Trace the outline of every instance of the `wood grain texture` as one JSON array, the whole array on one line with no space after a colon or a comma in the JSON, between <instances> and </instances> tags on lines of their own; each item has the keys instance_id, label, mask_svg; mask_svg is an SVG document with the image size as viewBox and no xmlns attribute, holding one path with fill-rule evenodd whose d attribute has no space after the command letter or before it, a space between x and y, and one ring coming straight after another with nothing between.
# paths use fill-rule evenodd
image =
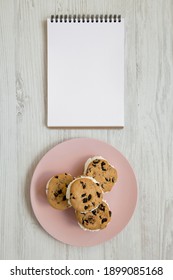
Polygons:
<instances>
[{"instance_id":1,"label":"wood grain texture","mask_svg":"<svg viewBox=\"0 0 173 280\"><path fill-rule=\"evenodd\" d=\"M173 259L173 186L172 182L173 164L173 104L172 100L173 84L173 0L148 0L144 1L132 0L68 0L61 1L53 0L0 0L0 56L1 60L0 73L0 173L1 177L0 200L0 259ZM49 236L39 225L31 209L29 193L30 183L35 167L41 158L50 148L64 140L77 137L91 137L106 141L121 151L130 162L136 174L139 188L139 195L137 207L134 216L126 228L116 237L104 244L89 248L77 248L60 243ZM125 17L125 129L47 129L46 124L46 93L47 89L46 50L46 28L45 19L52 14L56 13L77 14L94 14L117 13Z\"/></svg>"}]
</instances>

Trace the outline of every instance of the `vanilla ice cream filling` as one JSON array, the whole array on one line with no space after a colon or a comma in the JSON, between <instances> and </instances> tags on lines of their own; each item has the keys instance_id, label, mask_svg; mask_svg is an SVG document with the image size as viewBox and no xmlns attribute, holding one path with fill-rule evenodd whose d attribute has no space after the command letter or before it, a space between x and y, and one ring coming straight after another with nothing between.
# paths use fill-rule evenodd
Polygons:
<instances>
[{"instance_id":1,"label":"vanilla ice cream filling","mask_svg":"<svg viewBox=\"0 0 173 280\"><path fill-rule=\"evenodd\" d=\"M46 195L48 195L49 184L50 182L54 176L52 176L49 180L46 185Z\"/></svg>"},{"instance_id":2,"label":"vanilla ice cream filling","mask_svg":"<svg viewBox=\"0 0 173 280\"><path fill-rule=\"evenodd\" d=\"M96 232L102 230L100 229L91 230L84 227L83 225L78 222L78 224L83 230L92 232Z\"/></svg>"}]
</instances>

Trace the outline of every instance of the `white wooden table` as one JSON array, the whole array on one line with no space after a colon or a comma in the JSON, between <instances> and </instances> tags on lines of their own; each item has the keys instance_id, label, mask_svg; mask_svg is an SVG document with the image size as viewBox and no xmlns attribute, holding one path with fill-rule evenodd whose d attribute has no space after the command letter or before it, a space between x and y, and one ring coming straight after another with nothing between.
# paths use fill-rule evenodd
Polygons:
<instances>
[{"instance_id":1,"label":"white wooden table","mask_svg":"<svg viewBox=\"0 0 173 280\"><path fill-rule=\"evenodd\" d=\"M173 37L173 9L172 0L152 0L148 1L132 0L85 0L61 0L0 0L0 149L0 255L0 259L173 259L173 106L173 55L172 51ZM57 241L47 234L38 223L31 208L29 193L31 178L37 163L48 150L65 139L70 139L76 137L91 137L108 142L122 152L132 165L137 177L139 192L138 204L134 216L128 225L118 236L107 242L96 247L78 248L67 245ZM67 14L121 14L125 19L125 129L47 129L46 124L46 27L46 18L52 14L58 13Z\"/></svg>"}]
</instances>

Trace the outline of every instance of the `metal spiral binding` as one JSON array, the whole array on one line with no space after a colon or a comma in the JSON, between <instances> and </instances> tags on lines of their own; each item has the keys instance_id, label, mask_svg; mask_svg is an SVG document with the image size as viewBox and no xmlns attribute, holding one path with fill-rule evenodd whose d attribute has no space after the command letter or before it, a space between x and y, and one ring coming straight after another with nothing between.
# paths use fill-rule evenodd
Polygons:
<instances>
[{"instance_id":1,"label":"metal spiral binding","mask_svg":"<svg viewBox=\"0 0 173 280\"><path fill-rule=\"evenodd\" d=\"M113 14L107 15L79 15L73 14L75 15L51 15L51 22L62 23L78 23L82 22L83 23L87 22L88 23L92 23L97 22L95 23L112 22L121 22L121 15L111 15Z\"/></svg>"}]
</instances>

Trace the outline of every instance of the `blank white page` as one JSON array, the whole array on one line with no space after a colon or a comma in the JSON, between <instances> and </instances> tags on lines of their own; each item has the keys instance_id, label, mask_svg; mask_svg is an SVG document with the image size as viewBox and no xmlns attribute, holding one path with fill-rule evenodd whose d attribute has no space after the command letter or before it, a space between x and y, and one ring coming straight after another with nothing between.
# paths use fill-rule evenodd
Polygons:
<instances>
[{"instance_id":1,"label":"blank white page","mask_svg":"<svg viewBox=\"0 0 173 280\"><path fill-rule=\"evenodd\" d=\"M124 21L122 18L120 22L100 22L96 23L88 22L53 22L49 19L47 20L48 60L48 127L124 127Z\"/></svg>"}]
</instances>

